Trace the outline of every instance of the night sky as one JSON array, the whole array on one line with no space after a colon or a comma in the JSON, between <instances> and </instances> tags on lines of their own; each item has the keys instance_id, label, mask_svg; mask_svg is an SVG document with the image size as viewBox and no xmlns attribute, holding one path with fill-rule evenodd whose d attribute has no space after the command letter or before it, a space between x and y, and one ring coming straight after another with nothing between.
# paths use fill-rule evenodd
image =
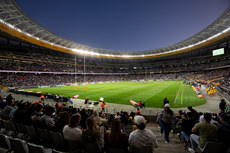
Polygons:
<instances>
[{"instance_id":1,"label":"night sky","mask_svg":"<svg viewBox=\"0 0 230 153\"><path fill-rule=\"evenodd\" d=\"M202 30L219 17L230 4L230 0L15 0L25 13L43 27L57 35L72 41L93 47L113 50L128 51L132 51L147 50L165 47L187 39Z\"/></svg>"}]
</instances>

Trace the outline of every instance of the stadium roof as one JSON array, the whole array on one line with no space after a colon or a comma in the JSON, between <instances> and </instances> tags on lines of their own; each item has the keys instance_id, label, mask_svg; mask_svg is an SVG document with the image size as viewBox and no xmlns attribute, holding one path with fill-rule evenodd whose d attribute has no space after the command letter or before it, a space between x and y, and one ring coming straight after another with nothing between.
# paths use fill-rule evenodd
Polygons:
<instances>
[{"instance_id":1,"label":"stadium roof","mask_svg":"<svg viewBox=\"0 0 230 153\"><path fill-rule=\"evenodd\" d=\"M181 42L162 48L150 50L130 52L118 51L108 50L97 48L92 47L80 44L66 39L61 37L54 34L42 27L26 15L20 8L16 3L15 0L0 0L0 30L1 30L31 43L52 49L64 52L84 55L89 56L101 57L106 58L126 58L131 59L152 58L170 55L176 54L197 49L203 47L227 37L230 36L230 6L225 10L222 15L206 28L195 35Z\"/></svg>"}]
</instances>

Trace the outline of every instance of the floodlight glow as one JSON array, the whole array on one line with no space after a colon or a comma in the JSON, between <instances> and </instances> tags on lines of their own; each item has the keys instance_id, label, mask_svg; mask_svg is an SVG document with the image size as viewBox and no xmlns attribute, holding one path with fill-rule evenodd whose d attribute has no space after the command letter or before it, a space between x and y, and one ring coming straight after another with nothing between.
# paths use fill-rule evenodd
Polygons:
<instances>
[{"instance_id":1,"label":"floodlight glow","mask_svg":"<svg viewBox=\"0 0 230 153\"><path fill-rule=\"evenodd\" d=\"M226 29L222 32L225 33L230 30L230 27Z\"/></svg>"},{"instance_id":2,"label":"floodlight glow","mask_svg":"<svg viewBox=\"0 0 230 153\"><path fill-rule=\"evenodd\" d=\"M11 24L3 21L4 20L0 19L0 22L4 24L13 29L17 30L17 31L26 35L30 37L44 42L48 44L56 46L61 48L68 49L81 54L87 54L93 56L98 56L115 57L127 58L138 57L147 57L156 55L160 55L170 53L175 52L189 48L199 45L207 41L217 37L224 33L228 32L230 29L230 27L229 27L221 32L218 33L208 38L196 43L180 48L164 52L150 54L134 55L122 55L106 54L96 53L98 52L84 50L80 49L72 48L68 48L64 46L59 45L45 40L43 40L30 34L30 33L25 32Z\"/></svg>"}]
</instances>

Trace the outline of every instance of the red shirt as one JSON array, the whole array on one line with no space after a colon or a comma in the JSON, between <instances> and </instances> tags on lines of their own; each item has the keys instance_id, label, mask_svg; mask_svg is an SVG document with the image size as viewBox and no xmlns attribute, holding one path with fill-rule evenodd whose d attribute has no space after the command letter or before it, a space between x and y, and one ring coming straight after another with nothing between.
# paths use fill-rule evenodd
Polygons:
<instances>
[{"instance_id":1,"label":"red shirt","mask_svg":"<svg viewBox=\"0 0 230 153\"><path fill-rule=\"evenodd\" d=\"M105 107L105 103L102 103L101 106L101 108L104 108Z\"/></svg>"}]
</instances>

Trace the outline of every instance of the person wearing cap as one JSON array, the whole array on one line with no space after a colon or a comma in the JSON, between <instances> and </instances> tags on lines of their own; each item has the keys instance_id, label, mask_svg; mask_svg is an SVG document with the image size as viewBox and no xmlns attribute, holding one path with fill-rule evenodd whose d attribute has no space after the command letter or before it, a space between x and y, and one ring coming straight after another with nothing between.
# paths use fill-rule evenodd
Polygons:
<instances>
[{"instance_id":1,"label":"person wearing cap","mask_svg":"<svg viewBox=\"0 0 230 153\"><path fill-rule=\"evenodd\" d=\"M139 107L142 107L142 101L140 100L138 104Z\"/></svg>"},{"instance_id":2,"label":"person wearing cap","mask_svg":"<svg viewBox=\"0 0 230 153\"><path fill-rule=\"evenodd\" d=\"M173 121L175 117L174 112L170 109L170 105L169 104L165 104L164 109L158 114L157 118L157 122L161 124L160 125L164 132L165 139L165 143L169 143L170 142L169 137L169 132L171 131L172 121Z\"/></svg>"},{"instance_id":3,"label":"person wearing cap","mask_svg":"<svg viewBox=\"0 0 230 153\"><path fill-rule=\"evenodd\" d=\"M156 136L151 130L144 128L146 127L145 118L142 116L137 115L137 116L134 117L134 121L136 125L137 129L135 131L131 132L129 137L130 149L132 150L136 148L140 148L148 146L152 148L152 152L154 152L154 148L157 148L159 145L157 141Z\"/></svg>"},{"instance_id":4,"label":"person wearing cap","mask_svg":"<svg viewBox=\"0 0 230 153\"><path fill-rule=\"evenodd\" d=\"M164 99L163 100L163 105L161 107L162 109L165 104L169 104L169 102L167 98L166 98Z\"/></svg>"}]
</instances>

